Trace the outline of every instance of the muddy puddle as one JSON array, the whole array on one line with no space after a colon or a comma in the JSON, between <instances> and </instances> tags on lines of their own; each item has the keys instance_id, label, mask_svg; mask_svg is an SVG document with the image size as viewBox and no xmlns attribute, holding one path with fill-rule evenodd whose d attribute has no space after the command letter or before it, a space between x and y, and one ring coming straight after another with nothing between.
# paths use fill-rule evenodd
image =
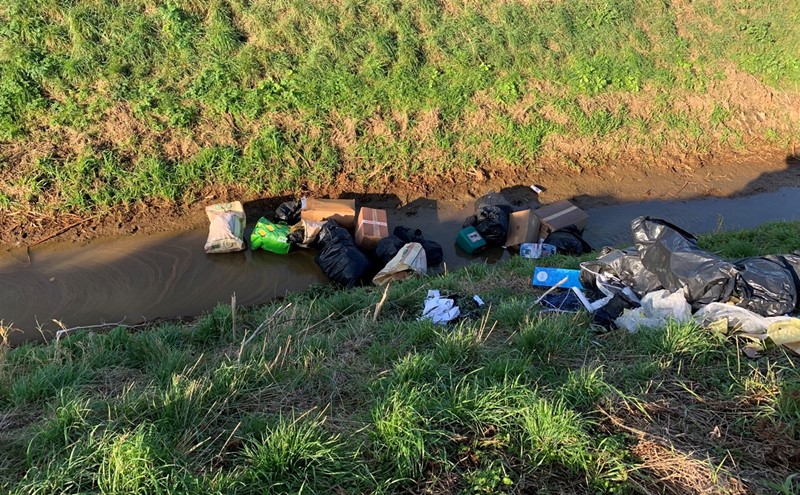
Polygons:
<instances>
[{"instance_id":1,"label":"muddy puddle","mask_svg":"<svg viewBox=\"0 0 800 495\"><path fill-rule=\"evenodd\" d=\"M29 252L19 249L0 255L0 321L16 330L10 337L13 344L50 335L62 325L67 328L113 322L131 324L163 318L192 317L212 309L217 303L228 303L234 292L240 305L258 304L327 281L314 262L314 251L299 250L283 256L261 251L214 255L204 254L205 229L173 233L100 240L81 245L55 243L34 248ZM800 188L786 188L771 193L728 199L704 199L685 201L653 201L589 208L590 220L584 236L595 247L631 244L630 221L638 215L658 216L674 222L690 231L698 233L754 227L767 221L800 219ZM465 217L471 214L471 206L459 208L422 200L401 208L379 202L361 205L388 208L390 226L403 225L421 229L426 237L443 245L447 270L473 262L494 263L509 255L501 249L495 249L477 257L468 256L456 249L454 239Z\"/></svg>"}]
</instances>

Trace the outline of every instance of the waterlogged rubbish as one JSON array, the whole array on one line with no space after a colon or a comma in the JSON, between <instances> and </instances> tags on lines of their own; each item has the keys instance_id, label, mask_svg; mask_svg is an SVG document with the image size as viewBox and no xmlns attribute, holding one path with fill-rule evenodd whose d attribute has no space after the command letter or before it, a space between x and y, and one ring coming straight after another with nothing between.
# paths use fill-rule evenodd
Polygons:
<instances>
[{"instance_id":1,"label":"waterlogged rubbish","mask_svg":"<svg viewBox=\"0 0 800 495\"><path fill-rule=\"evenodd\" d=\"M427 260L428 266L438 266L443 262L444 256L442 247L437 242L425 239L421 230L417 229L413 229L401 226L396 226L392 234L406 243L412 242L421 244L425 252Z\"/></svg>"},{"instance_id":2,"label":"waterlogged rubbish","mask_svg":"<svg viewBox=\"0 0 800 495\"><path fill-rule=\"evenodd\" d=\"M324 222L317 222L305 220L302 220L291 227L288 239L290 243L305 248L309 247L315 243L324 224Z\"/></svg>"},{"instance_id":3,"label":"waterlogged rubbish","mask_svg":"<svg viewBox=\"0 0 800 495\"><path fill-rule=\"evenodd\" d=\"M374 254L383 265L388 264L407 243L419 243L424 249L428 267L436 266L442 263L444 255L441 245L435 242L425 239L420 229L415 230L401 226L396 226L392 235L384 238L377 243Z\"/></svg>"},{"instance_id":4,"label":"waterlogged rubbish","mask_svg":"<svg viewBox=\"0 0 800 495\"><path fill-rule=\"evenodd\" d=\"M570 225L561 229L552 232L545 238L544 242L555 247L558 253L567 255L580 256L592 252L592 247L582 238L581 233L575 225Z\"/></svg>"},{"instance_id":5,"label":"waterlogged rubbish","mask_svg":"<svg viewBox=\"0 0 800 495\"><path fill-rule=\"evenodd\" d=\"M501 193L490 192L477 200L475 204L475 216L468 218L465 223L464 227L474 226L477 231L488 245L503 246L508 236L510 216L514 209L510 202Z\"/></svg>"},{"instance_id":6,"label":"waterlogged rubbish","mask_svg":"<svg viewBox=\"0 0 800 495\"><path fill-rule=\"evenodd\" d=\"M325 275L338 284L346 288L351 288L363 282L372 270L372 265L367 257L356 245L352 237L347 230L332 221L328 221L323 225L319 237L320 250L315 259Z\"/></svg>"},{"instance_id":7,"label":"waterlogged rubbish","mask_svg":"<svg viewBox=\"0 0 800 495\"><path fill-rule=\"evenodd\" d=\"M246 218L242 204L238 201L233 202L210 205L204 209L210 222L208 238L204 246L205 252L211 254L235 252L245 250L243 235Z\"/></svg>"},{"instance_id":8,"label":"waterlogged rubbish","mask_svg":"<svg viewBox=\"0 0 800 495\"><path fill-rule=\"evenodd\" d=\"M525 243L520 246L519 255L524 258L533 259L539 259L555 255L557 252L556 246L545 243Z\"/></svg>"},{"instance_id":9,"label":"waterlogged rubbish","mask_svg":"<svg viewBox=\"0 0 800 495\"><path fill-rule=\"evenodd\" d=\"M289 225L296 225L300 220L300 216L302 208L301 202L295 201L283 202L276 210L275 215L278 221L283 222Z\"/></svg>"},{"instance_id":10,"label":"waterlogged rubbish","mask_svg":"<svg viewBox=\"0 0 800 495\"><path fill-rule=\"evenodd\" d=\"M386 266L373 278L373 283L377 285L383 285L395 280L401 280L415 274L422 276L427 275L427 265L426 254L421 244L417 243L408 243L403 246L394 258L390 260Z\"/></svg>"},{"instance_id":11,"label":"waterlogged rubbish","mask_svg":"<svg viewBox=\"0 0 800 495\"><path fill-rule=\"evenodd\" d=\"M539 219L541 224L540 237L545 237L549 234L567 227L573 224L581 233L586 226L588 219L588 215L585 211L568 201L560 201L552 204L545 205L535 210L535 214Z\"/></svg>"},{"instance_id":12,"label":"waterlogged rubbish","mask_svg":"<svg viewBox=\"0 0 800 495\"><path fill-rule=\"evenodd\" d=\"M385 210L362 207L359 212L356 224L355 241L358 246L368 251L374 250L379 241L389 235L388 230L388 226L387 215Z\"/></svg>"},{"instance_id":13,"label":"waterlogged rubbish","mask_svg":"<svg viewBox=\"0 0 800 495\"><path fill-rule=\"evenodd\" d=\"M347 199L328 199L302 198L303 207L300 215L302 220L321 222L327 220L331 220L347 229L351 229L355 226L356 214L356 209L355 200Z\"/></svg>"},{"instance_id":14,"label":"waterlogged rubbish","mask_svg":"<svg viewBox=\"0 0 800 495\"><path fill-rule=\"evenodd\" d=\"M533 243L540 239L540 222L533 210L528 209L510 213L509 221L509 231L504 246L506 248L514 247L523 245L527 243Z\"/></svg>"},{"instance_id":15,"label":"waterlogged rubbish","mask_svg":"<svg viewBox=\"0 0 800 495\"><path fill-rule=\"evenodd\" d=\"M458 234L456 238L456 245L468 254L474 254L482 251L486 248L487 244L485 240L475 228L475 227L470 226L462 229Z\"/></svg>"},{"instance_id":16,"label":"waterlogged rubbish","mask_svg":"<svg viewBox=\"0 0 800 495\"><path fill-rule=\"evenodd\" d=\"M258 221L253 230L250 238L252 250L262 249L268 251L278 254L287 254L291 248L288 238L291 229L285 224L275 224L263 217Z\"/></svg>"}]
</instances>

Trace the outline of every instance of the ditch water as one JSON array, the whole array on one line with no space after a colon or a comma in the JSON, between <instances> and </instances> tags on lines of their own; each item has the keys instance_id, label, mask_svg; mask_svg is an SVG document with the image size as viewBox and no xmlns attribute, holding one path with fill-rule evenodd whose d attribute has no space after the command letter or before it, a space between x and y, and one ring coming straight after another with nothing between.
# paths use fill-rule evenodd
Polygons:
<instances>
[{"instance_id":1,"label":"ditch water","mask_svg":"<svg viewBox=\"0 0 800 495\"><path fill-rule=\"evenodd\" d=\"M210 310L218 303L229 303L232 294L236 293L238 305L260 304L327 280L314 262L314 251L298 250L286 255L249 251L220 255L206 255L203 250L207 232L203 229L146 236L98 240L83 245L54 243L31 248L29 255L18 250L0 255L0 321L14 329L10 338L12 344L41 339L59 328L58 322L68 328L78 326L121 321L128 325L160 318L193 317ZM585 239L596 248L608 245L631 245L630 221L637 216L646 215L667 219L691 232L699 233L755 227L767 221L800 220L800 188L784 188L774 192L744 197L699 199L684 201L647 201L589 208L589 223L585 232ZM420 228L426 238L439 242L444 248L446 268L450 270L473 262L494 263L509 256L503 249L494 249L474 258L456 250L454 239L464 219L472 213L472 207L456 208L422 200L401 208L388 209L390 229L397 225ZM363 202L362 206L391 207L387 204Z\"/></svg>"}]
</instances>

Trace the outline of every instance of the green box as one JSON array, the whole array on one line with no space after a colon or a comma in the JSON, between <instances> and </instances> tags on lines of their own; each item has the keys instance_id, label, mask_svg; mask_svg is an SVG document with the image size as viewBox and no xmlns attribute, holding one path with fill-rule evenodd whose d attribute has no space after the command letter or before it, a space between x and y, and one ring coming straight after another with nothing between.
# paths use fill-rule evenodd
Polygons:
<instances>
[{"instance_id":1,"label":"green box","mask_svg":"<svg viewBox=\"0 0 800 495\"><path fill-rule=\"evenodd\" d=\"M473 254L486 248L486 242L474 227L468 227L461 230L458 234L456 240L456 244L464 251L469 254Z\"/></svg>"}]
</instances>

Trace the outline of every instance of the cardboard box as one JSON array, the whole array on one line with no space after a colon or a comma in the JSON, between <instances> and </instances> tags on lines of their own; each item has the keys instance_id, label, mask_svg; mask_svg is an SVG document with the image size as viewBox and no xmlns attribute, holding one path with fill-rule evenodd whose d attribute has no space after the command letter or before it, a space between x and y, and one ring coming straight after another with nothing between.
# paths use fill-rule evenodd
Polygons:
<instances>
[{"instance_id":1,"label":"cardboard box","mask_svg":"<svg viewBox=\"0 0 800 495\"><path fill-rule=\"evenodd\" d=\"M581 231L585 228L588 218L587 213L568 201L560 201L552 204L543 206L534 211L541 223L540 237L546 238L549 233L561 229L570 225L574 225Z\"/></svg>"},{"instance_id":2,"label":"cardboard box","mask_svg":"<svg viewBox=\"0 0 800 495\"><path fill-rule=\"evenodd\" d=\"M380 239L387 237L389 236L388 228L387 215L385 210L362 207L359 212L358 218L356 223L355 240L356 244L361 247L368 250L374 249Z\"/></svg>"},{"instance_id":3,"label":"cardboard box","mask_svg":"<svg viewBox=\"0 0 800 495\"><path fill-rule=\"evenodd\" d=\"M504 247L515 247L525 243L539 242L540 221L533 211L529 209L521 211L513 212L510 215L508 235Z\"/></svg>"},{"instance_id":4,"label":"cardboard box","mask_svg":"<svg viewBox=\"0 0 800 495\"><path fill-rule=\"evenodd\" d=\"M301 219L309 221L320 222L329 219L334 221L346 228L351 229L355 226L356 215L355 200L349 199L319 199L309 198L305 200L305 206L301 212Z\"/></svg>"}]
</instances>

